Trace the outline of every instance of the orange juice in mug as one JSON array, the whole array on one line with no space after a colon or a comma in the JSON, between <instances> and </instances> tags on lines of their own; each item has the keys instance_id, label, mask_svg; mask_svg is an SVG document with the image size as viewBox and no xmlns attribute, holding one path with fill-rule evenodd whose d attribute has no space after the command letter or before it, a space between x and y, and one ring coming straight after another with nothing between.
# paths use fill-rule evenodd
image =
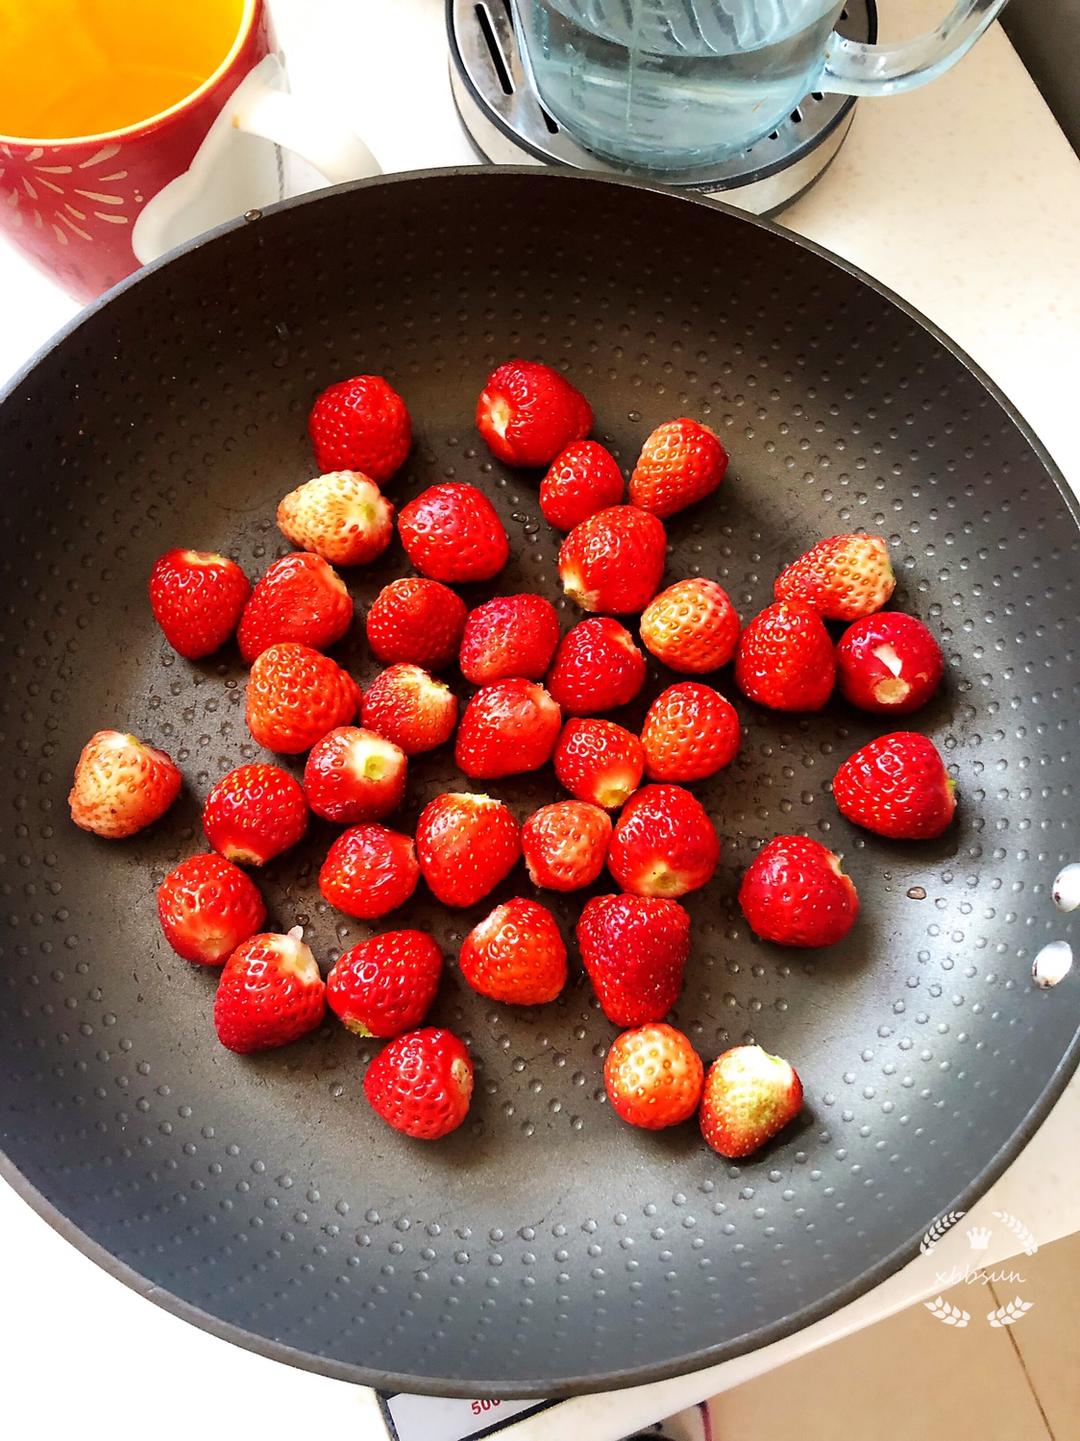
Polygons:
<instances>
[{"instance_id":1,"label":"orange juice in mug","mask_svg":"<svg viewBox=\"0 0 1080 1441\"><path fill-rule=\"evenodd\" d=\"M297 152L333 183L377 172L378 166L364 144L337 121L290 95L263 0L0 0L0 231L76 295L88 299L164 251L229 218L283 197L279 145Z\"/></svg>"}]
</instances>

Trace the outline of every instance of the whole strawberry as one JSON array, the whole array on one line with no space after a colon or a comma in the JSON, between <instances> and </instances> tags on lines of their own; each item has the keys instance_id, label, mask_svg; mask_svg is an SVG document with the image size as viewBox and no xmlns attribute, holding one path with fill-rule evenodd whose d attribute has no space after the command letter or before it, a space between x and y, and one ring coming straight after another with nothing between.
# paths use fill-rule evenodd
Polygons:
<instances>
[{"instance_id":1,"label":"whole strawberry","mask_svg":"<svg viewBox=\"0 0 1080 1441\"><path fill-rule=\"evenodd\" d=\"M151 572L148 589L152 612L169 645L187 659L197 659L215 652L235 631L251 590L247 577L235 562L219 554L192 550L174 549L160 557Z\"/></svg>"},{"instance_id":2,"label":"whole strawberry","mask_svg":"<svg viewBox=\"0 0 1080 1441\"><path fill-rule=\"evenodd\" d=\"M392 1037L420 1025L434 1000L443 968L443 957L431 935L419 930L402 930L383 933L347 949L334 964L327 978L327 1005L351 1032L363 1036Z\"/></svg>"},{"instance_id":3,"label":"whole strawberry","mask_svg":"<svg viewBox=\"0 0 1080 1441\"><path fill-rule=\"evenodd\" d=\"M353 603L344 583L334 570L319 556L300 551L292 553L272 563L256 585L245 607L238 630L238 643L242 658L249 664L268 647L283 642L297 642L322 651L341 638L353 623Z\"/></svg>"},{"instance_id":4,"label":"whole strawberry","mask_svg":"<svg viewBox=\"0 0 1080 1441\"><path fill-rule=\"evenodd\" d=\"M435 897L445 905L465 908L476 903L508 875L521 855L520 828L510 811L503 803L488 796L474 793L447 793L434 798L424 809L417 820L416 847L421 873Z\"/></svg>"},{"instance_id":5,"label":"whole strawberry","mask_svg":"<svg viewBox=\"0 0 1080 1441\"><path fill-rule=\"evenodd\" d=\"M570 444L556 456L541 482L539 497L541 511L548 523L559 530L568 531L591 515L601 510L620 504L624 500L625 484L617 462L607 449L595 441L583 440Z\"/></svg>"},{"instance_id":6,"label":"whole strawberry","mask_svg":"<svg viewBox=\"0 0 1080 1441\"><path fill-rule=\"evenodd\" d=\"M727 469L728 457L723 445L709 428L689 418L683 417L658 426L647 438L630 479L630 502L660 517L666 517L704 498L719 487Z\"/></svg>"},{"instance_id":7,"label":"whole strawberry","mask_svg":"<svg viewBox=\"0 0 1080 1441\"><path fill-rule=\"evenodd\" d=\"M375 676L363 698L362 716L365 727L378 733L397 746L408 756L430 751L449 740L457 723L458 699L445 683L437 680L419 666L403 663L391 666Z\"/></svg>"},{"instance_id":8,"label":"whole strawberry","mask_svg":"<svg viewBox=\"0 0 1080 1441\"><path fill-rule=\"evenodd\" d=\"M323 818L344 825L382 819L398 808L404 797L407 778L407 759L400 747L371 731L351 726L336 728L318 741L309 754L304 771L304 791L312 811Z\"/></svg>"},{"instance_id":9,"label":"whole strawberry","mask_svg":"<svg viewBox=\"0 0 1080 1441\"><path fill-rule=\"evenodd\" d=\"M703 1088L704 1068L700 1058L687 1037L672 1026L662 1023L651 1023L620 1034L608 1049L604 1069L605 1088L612 1108L628 1124L650 1130L665 1128L686 1121L697 1109Z\"/></svg>"},{"instance_id":10,"label":"whole strawberry","mask_svg":"<svg viewBox=\"0 0 1080 1441\"><path fill-rule=\"evenodd\" d=\"M559 554L559 575L565 593L586 611L620 614L642 611L659 589L666 559L667 536L662 523L656 516L634 506L622 505L599 511L578 524L563 540Z\"/></svg>"},{"instance_id":11,"label":"whole strawberry","mask_svg":"<svg viewBox=\"0 0 1080 1441\"><path fill-rule=\"evenodd\" d=\"M202 823L205 834L212 847L229 861L260 866L297 844L306 832L309 814L308 804L300 784L281 767L264 763L250 763L238 767L221 778L210 791L203 809Z\"/></svg>"},{"instance_id":12,"label":"whole strawberry","mask_svg":"<svg viewBox=\"0 0 1080 1441\"><path fill-rule=\"evenodd\" d=\"M584 907L575 930L582 961L606 1017L617 1026L634 1027L661 1020L678 999L690 948L690 919L679 902L661 898L610 894L592 898Z\"/></svg>"},{"instance_id":13,"label":"whole strawberry","mask_svg":"<svg viewBox=\"0 0 1080 1441\"><path fill-rule=\"evenodd\" d=\"M807 552L781 572L774 585L775 599L801 601L828 619L852 621L880 610L892 596L896 583L885 540L880 536L861 534L846 534L819 541Z\"/></svg>"},{"instance_id":14,"label":"whole strawberry","mask_svg":"<svg viewBox=\"0 0 1080 1441\"><path fill-rule=\"evenodd\" d=\"M638 736L611 721L595 719L571 719L564 727L554 755L554 768L560 784L574 797L608 810L620 808L640 785L644 771L644 750Z\"/></svg>"},{"instance_id":15,"label":"whole strawberry","mask_svg":"<svg viewBox=\"0 0 1080 1441\"><path fill-rule=\"evenodd\" d=\"M784 835L772 839L760 850L742 878L738 901L751 929L763 940L796 947L816 947L834 944L849 933L858 915L860 902L854 884L843 871L838 857L816 840L803 836Z\"/></svg>"},{"instance_id":16,"label":"whole strawberry","mask_svg":"<svg viewBox=\"0 0 1080 1441\"><path fill-rule=\"evenodd\" d=\"M897 732L873 740L858 750L839 767L833 782L834 799L842 815L854 823L890 839L920 840L938 837L951 824L956 806L955 783L948 775L939 752L929 738L915 732Z\"/></svg>"},{"instance_id":17,"label":"whole strawberry","mask_svg":"<svg viewBox=\"0 0 1080 1441\"><path fill-rule=\"evenodd\" d=\"M924 705L936 691L942 679L944 664L940 647L926 626L913 616L897 612L882 611L853 623L844 633L836 648L836 661L840 689L845 698L862 709L878 713L907 714Z\"/></svg>"},{"instance_id":18,"label":"whole strawberry","mask_svg":"<svg viewBox=\"0 0 1080 1441\"><path fill-rule=\"evenodd\" d=\"M724 1158L741 1159L757 1150L797 1117L802 1107L803 1089L799 1076L786 1060L767 1053L758 1045L742 1045L726 1051L713 1062L706 1074L700 1110L700 1125L705 1141Z\"/></svg>"},{"instance_id":19,"label":"whole strawberry","mask_svg":"<svg viewBox=\"0 0 1080 1441\"><path fill-rule=\"evenodd\" d=\"M570 800L542 807L526 820L522 829L522 846L528 873L534 885L558 891L573 891L592 884L599 876L603 868L612 831L612 822L604 809L584 801Z\"/></svg>"},{"instance_id":20,"label":"whole strawberry","mask_svg":"<svg viewBox=\"0 0 1080 1441\"><path fill-rule=\"evenodd\" d=\"M819 615L799 601L782 601L770 605L750 622L739 639L735 665L735 681L747 697L772 709L783 711L816 711L823 707L831 695L835 679L835 665L832 642Z\"/></svg>"},{"instance_id":21,"label":"whole strawberry","mask_svg":"<svg viewBox=\"0 0 1080 1441\"><path fill-rule=\"evenodd\" d=\"M532 681L516 679L499 681L481 688L467 704L458 729L455 746L455 763L470 779L492 779L536 770L550 760L559 736L562 721L559 707L544 688Z\"/></svg>"},{"instance_id":22,"label":"whole strawberry","mask_svg":"<svg viewBox=\"0 0 1080 1441\"><path fill-rule=\"evenodd\" d=\"M567 978L567 952L556 921L546 908L528 899L513 899L497 907L466 936L459 956L459 970L466 983L481 995L500 1003L520 1005L539 1005L552 1001L562 990Z\"/></svg>"},{"instance_id":23,"label":"whole strawberry","mask_svg":"<svg viewBox=\"0 0 1080 1441\"><path fill-rule=\"evenodd\" d=\"M157 891L158 914L164 937L173 950L184 959L209 966L221 965L238 946L261 929L266 917L266 909L259 890L247 875L220 855L211 853L191 857L181 862L164 879Z\"/></svg>"},{"instance_id":24,"label":"whole strawberry","mask_svg":"<svg viewBox=\"0 0 1080 1441\"><path fill-rule=\"evenodd\" d=\"M411 445L411 420L404 401L383 377L361 375L332 384L318 396L310 413L308 428L319 469L324 472L347 470L360 472L382 486L403 464Z\"/></svg>"},{"instance_id":25,"label":"whole strawberry","mask_svg":"<svg viewBox=\"0 0 1080 1441\"><path fill-rule=\"evenodd\" d=\"M680 682L664 690L654 701L646 715L641 736L645 753L646 773L652 780L686 783L702 779L729 765L738 753L741 741L741 729L737 713L728 700L710 687L697 682Z\"/></svg>"},{"instance_id":26,"label":"whole strawberry","mask_svg":"<svg viewBox=\"0 0 1080 1441\"><path fill-rule=\"evenodd\" d=\"M483 439L496 458L510 465L530 467L546 466L570 443L585 438L593 423L592 411L584 396L558 372L541 363L522 360L510 360L499 366L489 375L477 403L476 424Z\"/></svg>"},{"instance_id":27,"label":"whole strawberry","mask_svg":"<svg viewBox=\"0 0 1080 1441\"><path fill-rule=\"evenodd\" d=\"M315 477L287 494L278 505L276 518L279 529L296 547L316 554L335 566L352 566L370 563L385 551L393 537L394 508L368 476L353 470L338 470Z\"/></svg>"},{"instance_id":28,"label":"whole strawberry","mask_svg":"<svg viewBox=\"0 0 1080 1441\"><path fill-rule=\"evenodd\" d=\"M296 926L288 934L258 933L244 942L229 956L222 971L213 1007L214 1024L221 1044L233 1051L242 1054L286 1045L318 1027L325 1015L325 986L312 953L302 938L302 929Z\"/></svg>"},{"instance_id":29,"label":"whole strawberry","mask_svg":"<svg viewBox=\"0 0 1080 1441\"><path fill-rule=\"evenodd\" d=\"M735 654L740 628L739 618L725 590L714 580L692 578L677 582L660 592L644 610L639 624L642 643L654 656L674 671L691 674L703 674L727 664Z\"/></svg>"},{"instance_id":30,"label":"whole strawberry","mask_svg":"<svg viewBox=\"0 0 1080 1441\"><path fill-rule=\"evenodd\" d=\"M518 678L542 680L550 664L560 638L559 615L549 601L535 593L496 597L469 612L462 637L459 664L462 674L471 684L479 686L503 679Z\"/></svg>"},{"instance_id":31,"label":"whole strawberry","mask_svg":"<svg viewBox=\"0 0 1080 1441\"><path fill-rule=\"evenodd\" d=\"M468 1112L474 1080L472 1061L463 1043L450 1032L440 1028L426 1028L405 1033L390 1042L370 1064L363 1083L364 1092L374 1111L392 1128L417 1140L437 1140L461 1126Z\"/></svg>"},{"instance_id":32,"label":"whole strawberry","mask_svg":"<svg viewBox=\"0 0 1080 1441\"><path fill-rule=\"evenodd\" d=\"M641 689L646 675L645 659L628 630L611 617L596 617L579 623L564 636L559 644L547 681L548 690L561 709L568 714L578 716L614 709L631 701Z\"/></svg>"},{"instance_id":33,"label":"whole strawberry","mask_svg":"<svg viewBox=\"0 0 1080 1441\"><path fill-rule=\"evenodd\" d=\"M635 793L624 806L614 830L608 854L608 869L621 888L638 895L676 897L705 885L712 878L719 860L720 843L714 826L702 805L690 792L674 785L650 785Z\"/></svg>"},{"instance_id":34,"label":"whole strawberry","mask_svg":"<svg viewBox=\"0 0 1080 1441\"><path fill-rule=\"evenodd\" d=\"M398 527L403 546L412 565L425 576L441 582L471 582L491 579L503 568L509 557L509 541L499 516L488 498L475 486L453 482L430 487L407 504L398 515Z\"/></svg>"},{"instance_id":35,"label":"whole strawberry","mask_svg":"<svg viewBox=\"0 0 1080 1441\"><path fill-rule=\"evenodd\" d=\"M368 642L374 655L384 664L409 663L437 671L448 666L457 656L467 612L464 600L445 585L427 578L403 578L391 582L377 595L368 612L366 626Z\"/></svg>"},{"instance_id":36,"label":"whole strawberry","mask_svg":"<svg viewBox=\"0 0 1080 1441\"><path fill-rule=\"evenodd\" d=\"M292 755L307 750L331 730L352 721L361 699L359 686L334 661L307 646L294 643L274 645L259 655L251 667L246 696L246 721L255 743L273 751Z\"/></svg>"},{"instance_id":37,"label":"whole strawberry","mask_svg":"<svg viewBox=\"0 0 1080 1441\"><path fill-rule=\"evenodd\" d=\"M166 753L150 746L132 735L112 730L103 730L94 734L83 748L78 759L68 800L72 819L76 826L107 839L126 838L145 828L161 817L177 799L182 783L181 773Z\"/></svg>"},{"instance_id":38,"label":"whole strawberry","mask_svg":"<svg viewBox=\"0 0 1080 1441\"><path fill-rule=\"evenodd\" d=\"M318 877L319 890L328 903L349 916L364 920L375 920L402 906L413 894L420 875L414 843L409 837L377 824L359 824L343 832L331 845Z\"/></svg>"}]
</instances>

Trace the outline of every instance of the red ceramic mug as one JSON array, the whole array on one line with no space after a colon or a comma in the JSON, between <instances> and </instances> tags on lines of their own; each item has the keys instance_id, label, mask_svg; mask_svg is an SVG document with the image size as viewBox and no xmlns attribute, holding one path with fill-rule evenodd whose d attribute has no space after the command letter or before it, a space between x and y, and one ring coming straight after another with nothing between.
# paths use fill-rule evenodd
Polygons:
<instances>
[{"instance_id":1,"label":"red ceramic mug","mask_svg":"<svg viewBox=\"0 0 1080 1441\"><path fill-rule=\"evenodd\" d=\"M290 95L264 0L179 0L168 6L144 0L0 0L0 231L77 298L91 299L142 264L223 221L284 197L282 146L303 158L331 184L378 172L378 165L359 137L309 103Z\"/></svg>"}]
</instances>

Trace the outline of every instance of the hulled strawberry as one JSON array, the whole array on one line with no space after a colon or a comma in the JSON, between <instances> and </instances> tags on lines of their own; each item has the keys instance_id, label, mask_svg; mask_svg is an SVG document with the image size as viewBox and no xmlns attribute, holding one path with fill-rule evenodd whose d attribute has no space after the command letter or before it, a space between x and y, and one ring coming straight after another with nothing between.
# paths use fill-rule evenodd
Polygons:
<instances>
[{"instance_id":1,"label":"hulled strawberry","mask_svg":"<svg viewBox=\"0 0 1080 1441\"><path fill-rule=\"evenodd\" d=\"M624 500L625 484L617 462L605 447L594 441L582 440L570 444L556 456L541 482L539 497L541 511L548 523L557 529L567 531L597 512L620 504Z\"/></svg>"},{"instance_id":2,"label":"hulled strawberry","mask_svg":"<svg viewBox=\"0 0 1080 1441\"><path fill-rule=\"evenodd\" d=\"M912 840L936 838L951 824L956 808L955 782L948 776L942 758L931 740L915 732L896 732L870 741L840 765L833 782L833 795L840 812L852 822L887 838Z\"/></svg>"},{"instance_id":3,"label":"hulled strawberry","mask_svg":"<svg viewBox=\"0 0 1080 1441\"><path fill-rule=\"evenodd\" d=\"M230 955L222 971L213 1008L214 1023L220 1042L229 1049L242 1054L286 1045L318 1027L325 1015L325 986L312 953L302 938L302 928L296 927L287 934L259 933L244 942Z\"/></svg>"},{"instance_id":4,"label":"hulled strawberry","mask_svg":"<svg viewBox=\"0 0 1080 1441\"><path fill-rule=\"evenodd\" d=\"M352 726L335 728L315 744L306 761L303 781L308 803L314 813L335 823L348 825L385 818L400 805L404 797L407 778L407 757L397 745L372 731Z\"/></svg>"},{"instance_id":5,"label":"hulled strawberry","mask_svg":"<svg viewBox=\"0 0 1080 1441\"><path fill-rule=\"evenodd\" d=\"M212 848L230 861L261 866L299 842L307 830L309 810L303 789L294 777L280 767L264 763L249 763L234 769L219 780L210 791L203 809L202 826Z\"/></svg>"},{"instance_id":6,"label":"hulled strawberry","mask_svg":"<svg viewBox=\"0 0 1080 1441\"><path fill-rule=\"evenodd\" d=\"M165 940L176 953L189 961L210 966L221 965L238 946L260 930L266 919L266 909L260 891L246 874L216 853L192 856L181 862L164 879L157 891L158 914Z\"/></svg>"},{"instance_id":7,"label":"hulled strawberry","mask_svg":"<svg viewBox=\"0 0 1080 1441\"><path fill-rule=\"evenodd\" d=\"M107 839L126 838L145 828L161 817L176 800L182 785L181 773L167 754L126 733L103 729L94 734L83 748L77 762L68 798L72 821L79 827Z\"/></svg>"},{"instance_id":8,"label":"hulled strawberry","mask_svg":"<svg viewBox=\"0 0 1080 1441\"><path fill-rule=\"evenodd\" d=\"M943 676L944 664L940 647L926 626L915 617L898 612L882 611L853 623L845 632L835 650L840 690L847 700L864 710L879 713L907 714L924 705L936 691Z\"/></svg>"},{"instance_id":9,"label":"hulled strawberry","mask_svg":"<svg viewBox=\"0 0 1080 1441\"><path fill-rule=\"evenodd\" d=\"M362 695L353 679L331 659L300 643L275 644L260 654L252 665L246 692L246 720L253 739L261 746L280 753L295 754L307 750L336 726L348 724L354 717Z\"/></svg>"},{"instance_id":10,"label":"hulled strawberry","mask_svg":"<svg viewBox=\"0 0 1080 1441\"><path fill-rule=\"evenodd\" d=\"M473 485L452 482L430 487L407 504L398 515L398 529L405 550L412 565L425 576L441 582L473 582L491 579L504 567L509 557L509 541L499 516L488 498Z\"/></svg>"},{"instance_id":11,"label":"hulled strawberry","mask_svg":"<svg viewBox=\"0 0 1080 1441\"><path fill-rule=\"evenodd\" d=\"M458 729L455 746L455 763L470 779L490 779L537 770L551 759L561 728L561 711L545 688L531 681L512 678L481 687L467 704Z\"/></svg>"},{"instance_id":12,"label":"hulled strawberry","mask_svg":"<svg viewBox=\"0 0 1080 1441\"><path fill-rule=\"evenodd\" d=\"M683 417L660 425L647 437L630 480L630 502L660 517L666 517L704 498L719 487L727 470L728 456L717 436L707 427L689 418Z\"/></svg>"},{"instance_id":13,"label":"hulled strawberry","mask_svg":"<svg viewBox=\"0 0 1080 1441\"><path fill-rule=\"evenodd\" d=\"M816 840L803 836L784 835L772 839L760 850L742 878L738 901L749 926L761 939L778 944L800 947L816 947L834 944L849 933L859 913L859 899L854 884L843 871L838 857Z\"/></svg>"},{"instance_id":14,"label":"hulled strawberry","mask_svg":"<svg viewBox=\"0 0 1080 1441\"><path fill-rule=\"evenodd\" d=\"M244 609L237 636L241 656L249 664L270 646L284 642L302 643L316 650L325 650L345 634L353 620L353 603L344 583L334 570L319 556L299 550L272 563L256 585Z\"/></svg>"},{"instance_id":15,"label":"hulled strawberry","mask_svg":"<svg viewBox=\"0 0 1080 1441\"><path fill-rule=\"evenodd\" d=\"M630 702L642 688L646 673L645 659L626 627L610 617L596 617L579 623L564 636L559 644L547 681L547 689L561 709L569 715L580 716L615 709Z\"/></svg>"},{"instance_id":16,"label":"hulled strawberry","mask_svg":"<svg viewBox=\"0 0 1080 1441\"><path fill-rule=\"evenodd\" d=\"M422 811L417 821L416 846L420 869L430 890L444 905L466 908L476 903L508 875L521 855L520 828L507 806L487 795L471 793L447 793L434 798Z\"/></svg>"},{"instance_id":17,"label":"hulled strawberry","mask_svg":"<svg viewBox=\"0 0 1080 1441\"><path fill-rule=\"evenodd\" d=\"M802 1108L803 1088L799 1076L786 1060L767 1053L758 1045L742 1045L726 1051L713 1062L706 1074L700 1110L700 1125L705 1141L724 1158L739 1159L756 1151L796 1118Z\"/></svg>"},{"instance_id":18,"label":"hulled strawberry","mask_svg":"<svg viewBox=\"0 0 1080 1441\"><path fill-rule=\"evenodd\" d=\"M642 611L658 590L665 565L667 537L661 520L636 506L624 505L601 510L578 524L563 540L559 554L559 574L564 592L586 611L622 614Z\"/></svg>"},{"instance_id":19,"label":"hulled strawberry","mask_svg":"<svg viewBox=\"0 0 1080 1441\"><path fill-rule=\"evenodd\" d=\"M370 1064L363 1083L364 1092L373 1110L392 1128L412 1138L429 1141L439 1139L461 1126L468 1112L474 1081L473 1064L463 1043L449 1031L439 1028L426 1028L405 1033L391 1041Z\"/></svg>"},{"instance_id":20,"label":"hulled strawberry","mask_svg":"<svg viewBox=\"0 0 1080 1441\"><path fill-rule=\"evenodd\" d=\"M711 879L719 859L720 844L714 825L698 800L687 790L675 785L649 785L634 794L624 807L614 829L608 855L608 868L620 887L637 895L678 897L705 884Z\"/></svg>"},{"instance_id":21,"label":"hulled strawberry","mask_svg":"<svg viewBox=\"0 0 1080 1441\"><path fill-rule=\"evenodd\" d=\"M392 582L381 590L368 611L366 626L368 642L376 658L385 664L408 663L434 670L443 669L456 659L467 614L465 603L456 593L440 582L425 578L402 578Z\"/></svg>"},{"instance_id":22,"label":"hulled strawberry","mask_svg":"<svg viewBox=\"0 0 1080 1441\"><path fill-rule=\"evenodd\" d=\"M782 571L774 584L775 599L801 601L828 619L852 621L880 610L892 596L896 582L885 541L880 535L846 534L822 540Z\"/></svg>"},{"instance_id":23,"label":"hulled strawberry","mask_svg":"<svg viewBox=\"0 0 1080 1441\"><path fill-rule=\"evenodd\" d=\"M576 798L609 810L620 808L641 784L645 760L642 743L633 733L610 721L595 719L571 719L564 727L555 752L554 767L559 783Z\"/></svg>"},{"instance_id":24,"label":"hulled strawberry","mask_svg":"<svg viewBox=\"0 0 1080 1441\"><path fill-rule=\"evenodd\" d=\"M603 868L612 831L612 822L604 809L584 801L570 800L542 807L527 819L522 828L522 846L528 873L534 885L559 891L573 891L592 884L599 876Z\"/></svg>"},{"instance_id":25,"label":"hulled strawberry","mask_svg":"<svg viewBox=\"0 0 1080 1441\"><path fill-rule=\"evenodd\" d=\"M426 932L412 929L386 932L348 948L333 965L327 978L327 1005L349 1030L361 1036L392 1037L420 1025L434 1000L443 969L443 955L433 938Z\"/></svg>"},{"instance_id":26,"label":"hulled strawberry","mask_svg":"<svg viewBox=\"0 0 1080 1441\"><path fill-rule=\"evenodd\" d=\"M251 590L247 577L235 562L219 554L192 550L174 549L161 556L151 572L148 589L152 612L169 645L186 659L204 658L221 647L235 631Z\"/></svg>"},{"instance_id":27,"label":"hulled strawberry","mask_svg":"<svg viewBox=\"0 0 1080 1441\"><path fill-rule=\"evenodd\" d=\"M653 780L684 783L702 779L729 765L740 751L741 729L737 713L729 701L712 688L697 682L680 682L664 690L654 701L646 715L641 736L645 754L646 774Z\"/></svg>"},{"instance_id":28,"label":"hulled strawberry","mask_svg":"<svg viewBox=\"0 0 1080 1441\"><path fill-rule=\"evenodd\" d=\"M717 582L700 577L677 582L663 590L648 604L641 617L640 632L643 644L658 659L674 671L690 674L703 674L727 664L735 654L740 628L739 618L726 592Z\"/></svg>"},{"instance_id":29,"label":"hulled strawberry","mask_svg":"<svg viewBox=\"0 0 1080 1441\"><path fill-rule=\"evenodd\" d=\"M382 494L373 480L358 471L338 470L315 477L287 494L278 505L276 518L279 529L297 548L314 553L334 566L352 566L370 563L385 551L393 538L394 507Z\"/></svg>"},{"instance_id":30,"label":"hulled strawberry","mask_svg":"<svg viewBox=\"0 0 1080 1441\"><path fill-rule=\"evenodd\" d=\"M612 894L592 898L582 910L576 930L582 961L605 1015L615 1026L634 1027L662 1020L678 999L690 948L690 921L687 912L673 899Z\"/></svg>"},{"instance_id":31,"label":"hulled strawberry","mask_svg":"<svg viewBox=\"0 0 1080 1441\"><path fill-rule=\"evenodd\" d=\"M503 1004L538 1005L555 1000L567 980L567 953L558 925L549 910L533 901L518 898L498 906L466 936L459 956L459 969L465 982L481 995Z\"/></svg>"},{"instance_id":32,"label":"hulled strawberry","mask_svg":"<svg viewBox=\"0 0 1080 1441\"><path fill-rule=\"evenodd\" d=\"M510 678L542 680L550 664L560 638L559 615L549 601L535 593L496 597L469 612L462 637L459 662L462 674L471 684L479 686Z\"/></svg>"},{"instance_id":33,"label":"hulled strawberry","mask_svg":"<svg viewBox=\"0 0 1080 1441\"><path fill-rule=\"evenodd\" d=\"M746 696L762 705L781 711L815 711L824 706L832 692L835 679L835 664L832 642L818 613L798 601L782 601L770 605L750 622L740 637L735 661L735 681Z\"/></svg>"},{"instance_id":34,"label":"hulled strawberry","mask_svg":"<svg viewBox=\"0 0 1080 1441\"><path fill-rule=\"evenodd\" d=\"M408 756L430 751L449 740L457 723L458 700L448 686L417 665L403 663L391 666L376 676L363 697L362 716L365 727L378 733L397 746Z\"/></svg>"},{"instance_id":35,"label":"hulled strawberry","mask_svg":"<svg viewBox=\"0 0 1080 1441\"><path fill-rule=\"evenodd\" d=\"M377 824L364 823L351 827L336 838L329 850L318 877L319 890L328 903L349 916L364 920L375 920L403 905L413 894L420 875L414 843L409 837Z\"/></svg>"},{"instance_id":36,"label":"hulled strawberry","mask_svg":"<svg viewBox=\"0 0 1080 1441\"><path fill-rule=\"evenodd\" d=\"M382 376L361 375L332 384L318 396L309 415L308 428L317 462L322 472L349 470L361 472L382 487L403 464L411 445L411 420L404 401Z\"/></svg>"},{"instance_id":37,"label":"hulled strawberry","mask_svg":"<svg viewBox=\"0 0 1080 1441\"><path fill-rule=\"evenodd\" d=\"M621 1119L633 1126L653 1130L680 1124L695 1113L701 1097L704 1079L703 1063L686 1035L665 1023L652 1023L621 1033L612 1044L605 1059L604 1074L605 1087L611 1107Z\"/></svg>"},{"instance_id":38,"label":"hulled strawberry","mask_svg":"<svg viewBox=\"0 0 1080 1441\"><path fill-rule=\"evenodd\" d=\"M483 439L496 458L510 465L531 467L548 466L566 446L587 436L593 422L592 411L584 396L558 372L541 363L524 360L510 360L499 366L488 376L477 404L476 425Z\"/></svg>"}]
</instances>

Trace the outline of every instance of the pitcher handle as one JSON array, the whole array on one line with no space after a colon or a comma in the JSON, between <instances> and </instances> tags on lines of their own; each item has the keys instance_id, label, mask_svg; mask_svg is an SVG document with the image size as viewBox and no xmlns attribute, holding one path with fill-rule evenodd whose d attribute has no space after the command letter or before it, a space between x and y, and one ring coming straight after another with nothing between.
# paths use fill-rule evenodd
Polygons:
<instances>
[{"instance_id":1,"label":"pitcher handle","mask_svg":"<svg viewBox=\"0 0 1080 1441\"><path fill-rule=\"evenodd\" d=\"M231 121L237 129L270 140L296 153L313 166L331 184L377 175L382 172L378 161L362 139L308 97L301 98L264 83L251 90L235 108Z\"/></svg>"},{"instance_id":2,"label":"pitcher handle","mask_svg":"<svg viewBox=\"0 0 1080 1441\"><path fill-rule=\"evenodd\" d=\"M827 43L824 70L815 88L828 92L860 96L900 93L936 78L965 54L1004 7L1006 0L959 0L937 29L915 38L890 44L869 44L846 39L834 32Z\"/></svg>"}]
</instances>

